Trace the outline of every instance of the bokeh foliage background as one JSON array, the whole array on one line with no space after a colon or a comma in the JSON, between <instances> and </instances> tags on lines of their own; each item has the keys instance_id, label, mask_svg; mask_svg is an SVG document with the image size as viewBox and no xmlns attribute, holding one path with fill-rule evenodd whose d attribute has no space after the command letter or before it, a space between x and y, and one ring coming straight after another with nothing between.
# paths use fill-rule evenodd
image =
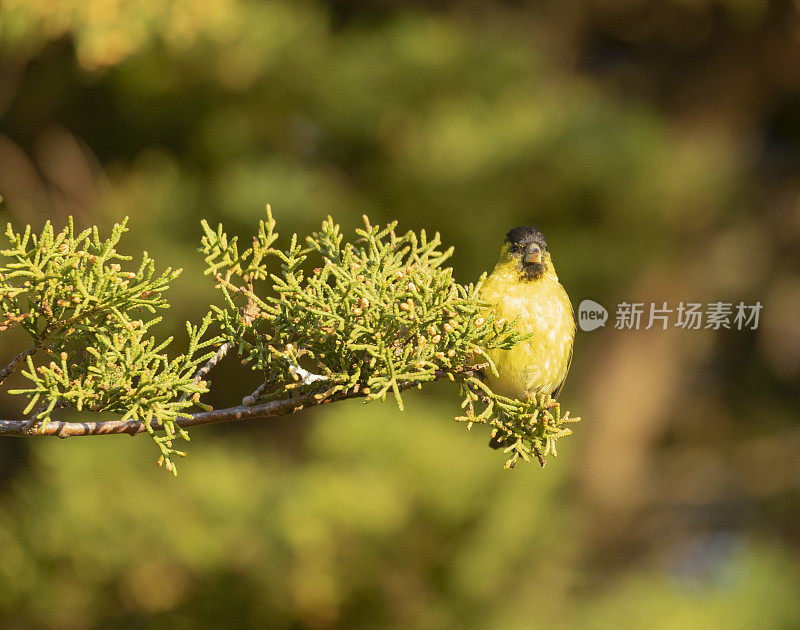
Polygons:
<instances>
[{"instance_id":1,"label":"bokeh foliage background","mask_svg":"<svg viewBox=\"0 0 800 630\"><path fill-rule=\"evenodd\" d=\"M560 275L575 304L589 297L612 309L621 300L763 302L758 331L617 331L611 326L578 335L573 371L561 400L586 419L547 469L499 470L504 459L486 449L487 436L451 423L457 399L446 383L406 397L407 412L353 401L286 419L198 429L177 481L154 468L149 441L124 437L0 442L0 628L216 627L371 628L709 628L799 627L800 623L800 400L800 23L793 3L767 0L483 2L169 0L4 0L0 5L0 189L3 218L40 227L46 218L105 226L130 214L129 253L146 248L160 264L186 268L173 289L164 334L202 316L213 296L197 252L200 217L246 236L270 201L283 237L316 228L328 212L350 229L363 213L413 229L438 230L455 249L456 279L467 283L492 266L504 231L518 224L537 224L548 236ZM229 358L215 376L214 406L236 403L259 382ZM22 340L4 334L0 349L10 359ZM2 415L19 414L20 402L3 397Z\"/></svg>"}]
</instances>

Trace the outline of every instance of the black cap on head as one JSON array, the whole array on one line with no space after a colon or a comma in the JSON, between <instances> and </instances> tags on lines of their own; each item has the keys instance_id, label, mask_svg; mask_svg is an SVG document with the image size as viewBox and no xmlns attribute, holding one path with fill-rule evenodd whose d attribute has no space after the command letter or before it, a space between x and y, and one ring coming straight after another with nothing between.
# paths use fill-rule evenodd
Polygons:
<instances>
[{"instance_id":1,"label":"black cap on head","mask_svg":"<svg viewBox=\"0 0 800 630\"><path fill-rule=\"evenodd\" d=\"M506 235L505 240L513 245L520 245L524 246L534 242L545 250L547 246L543 233L539 230L533 227L525 226L521 226L511 229Z\"/></svg>"}]
</instances>

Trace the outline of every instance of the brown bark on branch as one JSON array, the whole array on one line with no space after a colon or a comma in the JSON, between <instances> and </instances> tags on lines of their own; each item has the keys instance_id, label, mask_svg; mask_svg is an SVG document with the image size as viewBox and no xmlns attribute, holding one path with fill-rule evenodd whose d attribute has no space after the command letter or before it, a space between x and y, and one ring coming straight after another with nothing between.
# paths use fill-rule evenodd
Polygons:
<instances>
[{"instance_id":1,"label":"brown bark on branch","mask_svg":"<svg viewBox=\"0 0 800 630\"><path fill-rule=\"evenodd\" d=\"M29 356L35 353L41 347L41 342L34 343L34 345L18 354L9 364L0 370L0 385L9 376L14 372L18 364Z\"/></svg>"},{"instance_id":2,"label":"brown bark on branch","mask_svg":"<svg viewBox=\"0 0 800 630\"><path fill-rule=\"evenodd\" d=\"M317 406L349 399L366 397L362 390L356 392L352 391L344 393L338 393L326 398L318 399L319 392L315 392L250 406L244 405L196 413L188 418L182 418L176 421L177 425L184 428L235 421L282 416L292 414L307 407ZM71 422L52 420L42 429L42 424L38 421L31 426L27 426L28 420L0 420L0 436L32 437L41 436L73 437L80 436L124 434L135 435L146 431L145 425L137 420L117 420L82 422ZM398 390L404 391L420 384L417 380L398 383ZM154 421L151 426L156 430L162 429L161 423ZM486 366L477 366L473 370L465 371L471 375ZM437 372L434 381L446 377L445 373Z\"/></svg>"}]
</instances>

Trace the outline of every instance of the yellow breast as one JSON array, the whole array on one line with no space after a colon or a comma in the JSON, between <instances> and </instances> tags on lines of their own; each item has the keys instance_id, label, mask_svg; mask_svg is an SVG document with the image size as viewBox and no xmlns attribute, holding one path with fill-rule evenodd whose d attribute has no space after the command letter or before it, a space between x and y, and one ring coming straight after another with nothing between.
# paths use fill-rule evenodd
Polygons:
<instances>
[{"instance_id":1,"label":"yellow breast","mask_svg":"<svg viewBox=\"0 0 800 630\"><path fill-rule=\"evenodd\" d=\"M495 364L499 373L498 377L489 374L487 380L490 387L498 394L517 399L524 400L534 395L544 393L551 394L565 380L569 366L575 332L575 323L570 301L564 289L559 282L552 265L548 260L547 271L540 279L527 281L519 279L519 273L514 265L499 263L481 289L481 298L491 304L498 317L511 321L518 317L518 327L522 333L533 333L532 337L509 350L492 350L488 352Z\"/></svg>"}]
</instances>

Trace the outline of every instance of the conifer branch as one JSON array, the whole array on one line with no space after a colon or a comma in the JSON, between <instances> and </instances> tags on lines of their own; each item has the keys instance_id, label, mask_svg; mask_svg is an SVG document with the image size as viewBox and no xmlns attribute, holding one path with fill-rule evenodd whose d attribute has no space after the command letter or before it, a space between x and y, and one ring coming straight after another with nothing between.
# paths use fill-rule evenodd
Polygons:
<instances>
[{"instance_id":1,"label":"conifer branch","mask_svg":"<svg viewBox=\"0 0 800 630\"><path fill-rule=\"evenodd\" d=\"M147 433L160 451L159 464L176 475L175 458L186 454L173 446L176 439L189 440L187 429L205 424L286 415L302 409L358 397L368 402L393 398L402 411L405 390L445 378L459 384L464 413L455 420L491 426L491 445L507 454L506 467L556 454L556 441L572 433L567 424L580 420L561 413L558 403L546 396L520 402L497 395L482 379L483 371L497 372L486 350L509 349L524 339L514 323L496 319L491 308L479 300L480 282L463 286L453 279L451 268L444 266L453 249L440 250L440 235L395 231L397 223L374 227L366 217L355 241L348 242L329 216L320 229L303 240L293 235L287 248L276 248L275 222L268 207L249 248L240 250L236 237L229 238L221 225L214 231L204 220L201 250L221 299L198 324L187 323L188 351L171 359L164 352L172 338L159 342L147 332L161 319L151 315L168 305L162 296L181 271L169 269L156 275L154 262L145 252L138 270L122 268L131 259L115 249L127 226L115 225L109 238L101 239L96 227L76 234L72 221L58 234L48 221L40 234L7 228L8 249L0 251L0 331L19 325L33 339L33 346L18 354L0 373L0 383L23 362L22 375L30 384L8 393L27 396L26 419L0 421L0 436L74 436ZM213 410L200 399L209 390L208 373L231 351L263 377L263 383L236 407ZM87 422L69 422L51 418L54 410L118 413L118 419Z\"/></svg>"},{"instance_id":2,"label":"conifer branch","mask_svg":"<svg viewBox=\"0 0 800 630\"><path fill-rule=\"evenodd\" d=\"M318 393L311 392L254 405L243 404L233 407L200 412L178 419L175 423L178 427L186 429L204 425L236 421L283 416L293 414L303 409L351 399L364 398L368 395L362 391L351 391L337 393L328 397L320 398ZM27 420L0 420L0 435L19 437L47 436L70 437L122 434L135 435L148 431L145 424L136 420L126 420L115 419L103 421L73 422L53 420L45 424L38 422L31 426L26 426ZM419 382L408 381L397 384L401 392L419 386ZM153 431L163 430L165 426L154 420L149 424ZM439 373L435 380L446 378L445 373ZM467 370L467 374L474 374L478 370Z\"/></svg>"},{"instance_id":3,"label":"conifer branch","mask_svg":"<svg viewBox=\"0 0 800 630\"><path fill-rule=\"evenodd\" d=\"M222 344L216 352L197 372L194 378L195 382L199 382L209 372L225 357L231 348L230 344L226 342Z\"/></svg>"},{"instance_id":4,"label":"conifer branch","mask_svg":"<svg viewBox=\"0 0 800 630\"><path fill-rule=\"evenodd\" d=\"M41 343L37 342L29 348L21 352L7 365L0 371L0 384L2 384L8 376L14 373L19 363L35 353L41 346Z\"/></svg>"}]
</instances>

